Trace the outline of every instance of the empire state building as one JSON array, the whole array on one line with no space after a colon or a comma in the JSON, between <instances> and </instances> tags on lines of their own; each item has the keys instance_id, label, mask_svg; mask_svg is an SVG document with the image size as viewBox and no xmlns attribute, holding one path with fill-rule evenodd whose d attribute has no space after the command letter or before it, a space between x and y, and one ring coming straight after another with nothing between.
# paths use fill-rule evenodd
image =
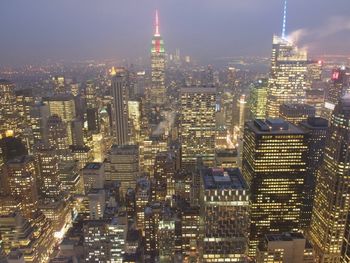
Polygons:
<instances>
[{"instance_id":1,"label":"empire state building","mask_svg":"<svg viewBox=\"0 0 350 263\"><path fill-rule=\"evenodd\" d=\"M159 32L159 24L158 11L156 11L155 33L152 39L151 56L151 88L149 94L150 98L149 99L151 104L156 105L164 105L166 96L165 79L165 56L164 43L162 38Z\"/></svg>"}]
</instances>

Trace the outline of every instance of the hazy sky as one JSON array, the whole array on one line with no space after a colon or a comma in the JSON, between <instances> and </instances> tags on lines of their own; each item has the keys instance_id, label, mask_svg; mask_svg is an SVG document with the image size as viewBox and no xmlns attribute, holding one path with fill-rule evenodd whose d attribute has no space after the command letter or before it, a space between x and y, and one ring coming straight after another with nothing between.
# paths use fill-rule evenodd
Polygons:
<instances>
[{"instance_id":1,"label":"hazy sky","mask_svg":"<svg viewBox=\"0 0 350 263\"><path fill-rule=\"evenodd\" d=\"M201 60L209 60L227 56L250 55L270 56L272 34L281 32L283 0L0 0L0 65L7 65L41 61L47 59L89 59L110 58L114 59L144 57L148 56L154 21L154 9L159 8L161 26L160 30L165 42L166 50L172 52L178 47L183 55L188 54ZM306 28L301 37L300 46L307 46L312 53L350 54L350 0L289 0L287 29L288 33L301 28Z\"/></svg>"}]
</instances>

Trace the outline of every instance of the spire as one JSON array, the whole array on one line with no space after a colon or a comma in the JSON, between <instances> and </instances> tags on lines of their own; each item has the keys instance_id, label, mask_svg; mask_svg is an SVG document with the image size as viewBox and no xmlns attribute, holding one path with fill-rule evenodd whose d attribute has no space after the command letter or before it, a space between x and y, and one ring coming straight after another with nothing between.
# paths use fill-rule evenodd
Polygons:
<instances>
[{"instance_id":1,"label":"spire","mask_svg":"<svg viewBox=\"0 0 350 263\"><path fill-rule=\"evenodd\" d=\"M159 21L158 14L158 10L156 10L155 21L155 36L160 36L159 29Z\"/></svg>"},{"instance_id":2,"label":"spire","mask_svg":"<svg viewBox=\"0 0 350 263\"><path fill-rule=\"evenodd\" d=\"M287 36L285 34L286 32L286 23L287 7L287 0L285 0L284 3L284 9L283 18L282 33L282 37L283 39Z\"/></svg>"}]
</instances>

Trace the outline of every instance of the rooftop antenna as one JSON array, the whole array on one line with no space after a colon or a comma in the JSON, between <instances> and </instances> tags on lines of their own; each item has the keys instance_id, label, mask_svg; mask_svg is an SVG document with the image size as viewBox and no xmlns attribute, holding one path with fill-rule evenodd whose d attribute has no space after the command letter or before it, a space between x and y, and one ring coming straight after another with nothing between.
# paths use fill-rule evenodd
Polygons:
<instances>
[{"instance_id":1,"label":"rooftop antenna","mask_svg":"<svg viewBox=\"0 0 350 263\"><path fill-rule=\"evenodd\" d=\"M160 36L159 31L159 21L158 14L158 10L156 10L155 23L155 36Z\"/></svg>"},{"instance_id":2,"label":"rooftop antenna","mask_svg":"<svg viewBox=\"0 0 350 263\"><path fill-rule=\"evenodd\" d=\"M287 0L285 0L284 3L284 10L283 19L282 34L282 38L285 39L286 37L286 24L287 8Z\"/></svg>"}]
</instances>

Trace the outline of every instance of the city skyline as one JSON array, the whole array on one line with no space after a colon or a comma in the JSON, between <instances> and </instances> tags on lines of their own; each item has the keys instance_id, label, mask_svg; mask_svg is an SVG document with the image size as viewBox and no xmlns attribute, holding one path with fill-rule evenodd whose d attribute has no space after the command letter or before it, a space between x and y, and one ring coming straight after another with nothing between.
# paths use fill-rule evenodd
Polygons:
<instances>
[{"instance_id":1,"label":"city skyline","mask_svg":"<svg viewBox=\"0 0 350 263\"><path fill-rule=\"evenodd\" d=\"M0 19L0 30L5 37L0 50L1 66L8 66L42 62L49 59L58 60L116 59L121 60L126 59L147 58L149 46L144 45L154 28L154 13L158 8L162 25L162 35L167 45L167 51L173 52L178 47L184 55L189 55L207 63L226 57L251 55L256 56L269 56L272 34L281 35L284 0L272 0L267 3L256 0L244 1L228 1L212 2L208 0L202 1L200 5L194 1L188 2L181 0L174 3L167 1L139 1L137 9L134 2L112 1L108 0L98 3L91 1L86 2L54 1L49 4L40 0L33 3L20 3L16 0L3 4L3 13ZM342 8L334 8L334 1L321 1L311 0L306 3L300 0L289 0L288 7L286 34L299 38L298 43L299 47L307 47L310 54L347 54L350 50L344 43L349 40L349 36L343 33L350 29L350 22L346 15L347 5L350 9L350 4L343 0L336 0Z\"/></svg>"}]
</instances>

